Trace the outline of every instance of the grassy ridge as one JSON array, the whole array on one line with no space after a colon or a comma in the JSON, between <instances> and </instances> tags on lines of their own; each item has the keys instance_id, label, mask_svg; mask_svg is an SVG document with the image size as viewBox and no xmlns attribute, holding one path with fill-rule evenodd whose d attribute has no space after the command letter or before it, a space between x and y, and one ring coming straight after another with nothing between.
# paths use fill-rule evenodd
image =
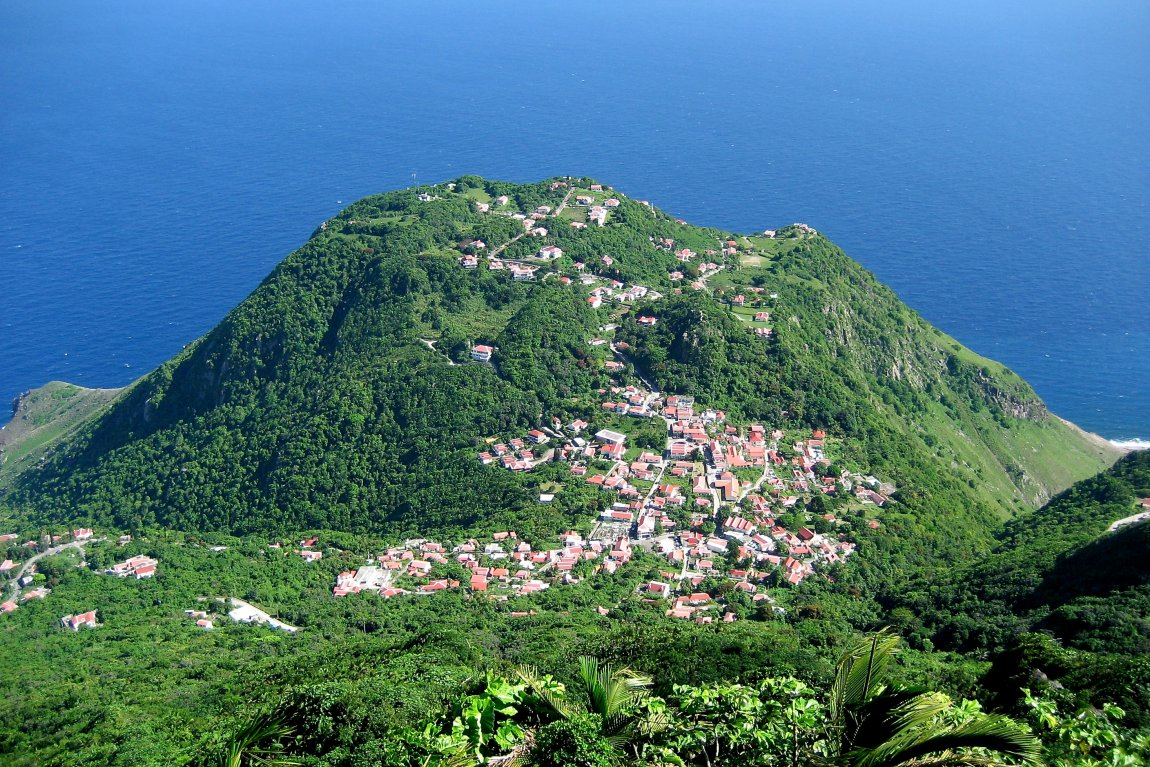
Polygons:
<instances>
[{"instance_id":1,"label":"grassy ridge","mask_svg":"<svg viewBox=\"0 0 1150 767\"><path fill-rule=\"evenodd\" d=\"M90 389L54 380L23 395L18 400L12 420L0 432L0 488L4 485L6 479L35 464L50 446L75 432L83 423L97 414L120 393L121 389Z\"/></svg>"}]
</instances>

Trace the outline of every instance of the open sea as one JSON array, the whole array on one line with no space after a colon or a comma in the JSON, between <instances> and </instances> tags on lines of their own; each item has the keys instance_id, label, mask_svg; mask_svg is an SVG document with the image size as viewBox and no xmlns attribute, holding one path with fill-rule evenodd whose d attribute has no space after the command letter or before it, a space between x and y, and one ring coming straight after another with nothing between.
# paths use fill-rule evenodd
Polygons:
<instances>
[{"instance_id":1,"label":"open sea","mask_svg":"<svg viewBox=\"0 0 1150 767\"><path fill-rule=\"evenodd\" d=\"M324 219L365 194L472 173L522 182L560 174L591 175L693 222L748 232L802 220L827 234L933 323L985 356L1001 360L1029 380L1055 413L1112 439L1150 439L1150 5L1144 0L803 0L629 0L606 4L441 0L308 0L8 0L0 5L0 403L55 378L97 388L126 385L211 328Z\"/></svg>"}]
</instances>

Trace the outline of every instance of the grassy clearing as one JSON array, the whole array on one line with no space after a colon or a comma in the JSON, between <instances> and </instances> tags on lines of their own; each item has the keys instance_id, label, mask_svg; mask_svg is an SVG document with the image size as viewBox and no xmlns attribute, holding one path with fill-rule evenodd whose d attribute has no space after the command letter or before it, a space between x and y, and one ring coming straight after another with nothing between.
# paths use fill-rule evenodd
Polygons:
<instances>
[{"instance_id":1,"label":"grassy clearing","mask_svg":"<svg viewBox=\"0 0 1150 767\"><path fill-rule=\"evenodd\" d=\"M462 195L477 202L486 203L490 204L493 198L482 188L468 188Z\"/></svg>"},{"instance_id":2,"label":"grassy clearing","mask_svg":"<svg viewBox=\"0 0 1150 767\"><path fill-rule=\"evenodd\" d=\"M777 256L784 252L788 251L795 246L796 240L790 239L776 239L759 236L749 236L742 238L748 241L751 247L769 256Z\"/></svg>"},{"instance_id":3,"label":"grassy clearing","mask_svg":"<svg viewBox=\"0 0 1150 767\"><path fill-rule=\"evenodd\" d=\"M45 385L22 398L19 409L9 424L0 433L0 488L25 468L35 464L52 445L75 431L90 418L98 413L120 393L120 389L88 389L57 381Z\"/></svg>"}]
</instances>

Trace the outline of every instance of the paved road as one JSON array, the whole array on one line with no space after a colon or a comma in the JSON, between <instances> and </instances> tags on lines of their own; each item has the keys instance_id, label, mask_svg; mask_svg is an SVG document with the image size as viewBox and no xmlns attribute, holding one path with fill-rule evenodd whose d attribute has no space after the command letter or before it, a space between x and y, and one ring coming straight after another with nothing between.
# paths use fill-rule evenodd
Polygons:
<instances>
[{"instance_id":1,"label":"paved road","mask_svg":"<svg viewBox=\"0 0 1150 767\"><path fill-rule=\"evenodd\" d=\"M493 249L488 254L488 259L496 258L510 245L518 241L529 234L530 229L525 229L525 231L517 235L507 242ZM558 216L565 208L573 190L569 190L555 212L554 216Z\"/></svg>"},{"instance_id":2,"label":"paved road","mask_svg":"<svg viewBox=\"0 0 1150 767\"><path fill-rule=\"evenodd\" d=\"M25 562L8 583L5 592L5 600L14 600L19 592L19 580L37 561L45 557L57 554L69 548L75 548L83 554L85 542L74 541L69 543L53 547L32 557Z\"/></svg>"},{"instance_id":3,"label":"paved road","mask_svg":"<svg viewBox=\"0 0 1150 767\"><path fill-rule=\"evenodd\" d=\"M1116 521L1109 526L1108 532L1111 532L1120 528L1126 526L1150 519L1150 511L1135 514L1125 518Z\"/></svg>"},{"instance_id":4,"label":"paved road","mask_svg":"<svg viewBox=\"0 0 1150 767\"><path fill-rule=\"evenodd\" d=\"M720 271L725 267L722 265L718 265L717 269L707 274L700 276L697 281L701 283L705 289L711 290L707 284L707 281L719 271Z\"/></svg>"}]
</instances>

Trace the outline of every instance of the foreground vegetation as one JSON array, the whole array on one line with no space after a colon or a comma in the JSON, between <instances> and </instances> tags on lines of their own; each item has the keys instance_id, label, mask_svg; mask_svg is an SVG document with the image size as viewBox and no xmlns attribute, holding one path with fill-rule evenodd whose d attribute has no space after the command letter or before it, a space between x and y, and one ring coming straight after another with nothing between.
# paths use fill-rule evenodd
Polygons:
<instances>
[{"instance_id":1,"label":"foreground vegetation","mask_svg":"<svg viewBox=\"0 0 1150 767\"><path fill-rule=\"evenodd\" d=\"M641 554L615 573L505 601L457 592L383 600L371 592L334 599L329 592L335 575L386 544L366 536L325 533L325 557L314 564L261 538L203 537L154 530L120 548L109 541L88 544L83 567L72 550L40 561L38 583L52 592L0 618L0 692L8 703L0 737L5 763L16 765L110 765L209 764L252 722L280 726L279 746L294 760L313 765L470 764L518 753L526 764L674 763L671 754L686 764L795 764L845 756L831 750L837 658L858 642L858 631L888 622L901 626L911 642L884 667L889 690L943 693L954 705L933 696L931 727L963 725L990 709L1027 724L1043 742L1043 761L1052 765L1139 764L1145 762L1149 677L1146 651L1123 648L1127 635L1111 634L1114 646L1080 650L1082 638L1024 612L1014 617L1019 634L1000 646L970 645L965 654L926 649L934 643L913 611L901 605L885 609L850 594L859 587L846 570L838 585L815 581L771 591L785 613L764 612L730 624L700 625L666 618L636 588L658 574L660 559ZM578 654L651 679L641 709L662 723L621 753L594 713L575 703L582 673ZM1094 504L1128 482L1145 495L1149 454L1134 454L1103 476L1081 483L1035 514L1026 543L1054 553L1064 526L1045 523L1058 518L1089 519ZM200 629L184 611L205 609L204 596L235 596L249 600L302 631L293 634L218 619L213 630ZM136 582L96 574L113 563L141 553L161 561L156 577ZM1146 614L1121 610L1138 588L1121 587L1091 596L1094 607L1130 621ZM978 626L986 609L1008 614L1003 604L953 601L949 621ZM933 584L939 591L987 588L961 566ZM60 628L59 616L97 609L100 626L75 632ZM548 675L567 686L570 704L540 702ZM1108 514L1119 520L1137 509L1128 490ZM1075 546L1087 549L1116 539L1105 534ZM1127 568L1127 578L1145 582L1145 568ZM1011 538L987 562L1011 552ZM545 753L563 753L566 762L547 761ZM532 753L530 743L549 745Z\"/></svg>"}]
</instances>

